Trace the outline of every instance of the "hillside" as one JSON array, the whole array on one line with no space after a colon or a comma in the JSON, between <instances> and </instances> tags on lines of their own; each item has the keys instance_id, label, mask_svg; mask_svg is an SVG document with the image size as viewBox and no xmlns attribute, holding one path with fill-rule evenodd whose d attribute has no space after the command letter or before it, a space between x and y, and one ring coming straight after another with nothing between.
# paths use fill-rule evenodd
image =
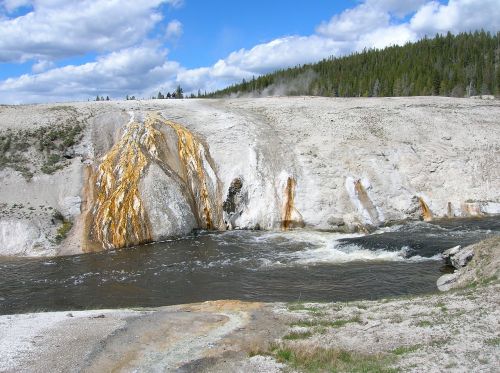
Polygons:
<instances>
[{"instance_id":1,"label":"hillside","mask_svg":"<svg viewBox=\"0 0 500 373\"><path fill-rule=\"evenodd\" d=\"M195 229L284 229L304 227L348 232L366 230L404 219L481 215L500 211L499 180L499 129L500 106L498 101L448 98L396 98L356 99L297 97L285 98L222 100L163 100L79 103L63 105L0 106L0 138L2 142L0 172L0 255L51 255L129 246L186 234Z\"/></svg>"},{"instance_id":2,"label":"hillside","mask_svg":"<svg viewBox=\"0 0 500 373\"><path fill-rule=\"evenodd\" d=\"M308 64L278 71L249 80L206 95L205 97L245 96L306 95L338 97L354 97L427 96L434 95L460 97L479 95L500 95L500 32L494 35L483 32L465 33L454 36L449 33L445 36L436 35L434 39L425 39L402 46L394 46L379 50L369 50L338 58L332 57L313 64Z\"/></svg>"}]
</instances>

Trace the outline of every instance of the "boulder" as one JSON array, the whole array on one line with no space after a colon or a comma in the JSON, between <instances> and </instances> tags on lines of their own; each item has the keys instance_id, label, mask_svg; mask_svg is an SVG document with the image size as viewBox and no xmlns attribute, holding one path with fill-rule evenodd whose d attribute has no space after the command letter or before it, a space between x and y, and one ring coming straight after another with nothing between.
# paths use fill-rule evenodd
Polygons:
<instances>
[{"instance_id":1,"label":"boulder","mask_svg":"<svg viewBox=\"0 0 500 373\"><path fill-rule=\"evenodd\" d=\"M451 266L457 269L459 269L467 265L467 263L474 257L474 250L470 247L461 248L461 246L456 246L447 250L442 253L442 258L445 260L446 264Z\"/></svg>"},{"instance_id":2,"label":"boulder","mask_svg":"<svg viewBox=\"0 0 500 373\"><path fill-rule=\"evenodd\" d=\"M439 279L435 282L437 286L440 291L447 291L451 289L453 284L455 284L458 278L458 273L454 273L450 274L446 274L438 278Z\"/></svg>"},{"instance_id":3,"label":"boulder","mask_svg":"<svg viewBox=\"0 0 500 373\"><path fill-rule=\"evenodd\" d=\"M457 252L457 253L450 258L452 266L458 269L466 266L474 256L474 251L472 247L466 247Z\"/></svg>"}]
</instances>

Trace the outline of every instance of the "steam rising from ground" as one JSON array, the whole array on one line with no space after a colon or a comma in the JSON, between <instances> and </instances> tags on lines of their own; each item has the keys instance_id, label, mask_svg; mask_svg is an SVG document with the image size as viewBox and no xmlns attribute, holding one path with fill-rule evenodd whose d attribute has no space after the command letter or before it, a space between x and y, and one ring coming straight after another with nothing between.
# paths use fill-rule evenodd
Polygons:
<instances>
[{"instance_id":1,"label":"steam rising from ground","mask_svg":"<svg viewBox=\"0 0 500 373\"><path fill-rule=\"evenodd\" d=\"M231 98L237 98L241 97L250 98L255 98L275 96L295 96L309 94L311 85L317 77L317 73L311 69L309 69L291 80L286 81L281 79L265 88L261 91L255 90L248 93L239 92L235 94L230 95Z\"/></svg>"}]
</instances>

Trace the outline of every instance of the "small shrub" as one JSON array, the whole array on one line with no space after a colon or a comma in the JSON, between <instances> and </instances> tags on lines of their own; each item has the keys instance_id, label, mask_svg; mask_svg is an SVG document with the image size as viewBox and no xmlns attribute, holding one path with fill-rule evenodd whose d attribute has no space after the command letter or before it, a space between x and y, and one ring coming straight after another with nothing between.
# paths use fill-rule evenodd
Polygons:
<instances>
[{"instance_id":1,"label":"small shrub","mask_svg":"<svg viewBox=\"0 0 500 373\"><path fill-rule=\"evenodd\" d=\"M67 235L71 229L73 224L69 221L64 221L62 225L58 228L56 238L55 236L56 243L61 243L67 236Z\"/></svg>"}]
</instances>

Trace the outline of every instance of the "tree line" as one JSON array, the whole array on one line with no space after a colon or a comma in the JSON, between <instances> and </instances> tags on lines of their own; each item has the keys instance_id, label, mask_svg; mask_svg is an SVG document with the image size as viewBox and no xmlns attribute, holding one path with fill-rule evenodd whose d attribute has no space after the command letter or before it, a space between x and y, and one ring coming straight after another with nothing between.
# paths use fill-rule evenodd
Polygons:
<instances>
[{"instance_id":1,"label":"tree line","mask_svg":"<svg viewBox=\"0 0 500 373\"><path fill-rule=\"evenodd\" d=\"M184 98L184 92L181 86L179 85L178 85L175 91L171 92L173 93L167 92L165 95L160 92L162 91L159 91L157 95L150 98L155 99L174 99L178 98L179 99Z\"/></svg>"},{"instance_id":2,"label":"tree line","mask_svg":"<svg viewBox=\"0 0 500 373\"><path fill-rule=\"evenodd\" d=\"M317 63L300 65L292 68L284 69L233 85L221 90L202 95L200 97L225 97L231 95L260 95L273 94L328 96L334 97L419 96L435 95L461 97L480 95L500 95L500 32L493 34L481 31L467 33L439 35L402 46L391 46L381 50L373 49L365 50L343 57L329 57Z\"/></svg>"}]
</instances>

